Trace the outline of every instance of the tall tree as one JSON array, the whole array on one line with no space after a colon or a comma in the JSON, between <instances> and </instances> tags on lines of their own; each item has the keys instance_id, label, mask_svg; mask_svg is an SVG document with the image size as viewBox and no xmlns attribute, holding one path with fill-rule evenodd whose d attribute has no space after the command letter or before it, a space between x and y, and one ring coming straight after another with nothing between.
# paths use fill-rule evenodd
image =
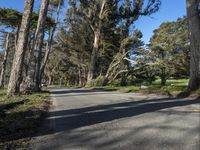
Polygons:
<instances>
[{"instance_id":1,"label":"tall tree","mask_svg":"<svg viewBox=\"0 0 200 150\"><path fill-rule=\"evenodd\" d=\"M152 54L153 57L156 58L155 62L154 62L158 69L159 70L158 75L161 79L161 84L163 87L166 83L166 81L169 77L177 75L180 73L187 76L187 70L189 69L188 65L189 59L188 60L189 50L188 52L189 47L188 28L187 19L185 18L179 18L177 21L173 22L168 22L162 23L158 29L154 30L154 34L150 40L150 46Z\"/></svg>"},{"instance_id":2,"label":"tall tree","mask_svg":"<svg viewBox=\"0 0 200 150\"><path fill-rule=\"evenodd\" d=\"M120 4L119 13L119 18L121 19L120 26L119 26L121 30L121 41L122 41L127 38L131 33L131 28L135 22L136 21L142 16L149 16L157 11L158 11L159 7L161 3L160 0L149 0L145 2L144 0L123 0L121 6ZM129 63L128 61L124 61L124 63L122 67L127 71L122 73L121 76L121 83L119 83L123 86L126 85L127 77L130 67L129 68ZM129 54L128 55L127 51L122 51L119 53L123 53L122 55L126 53L127 53L127 58Z\"/></svg>"},{"instance_id":3,"label":"tall tree","mask_svg":"<svg viewBox=\"0 0 200 150\"><path fill-rule=\"evenodd\" d=\"M107 10L110 10L106 8L107 2L109 0L100 0L90 1L80 0L80 1L82 5L83 11L88 22L94 34L93 51L92 49L91 60L89 67L87 82L90 83L94 77L95 67L97 54L98 48L99 50L101 32L103 21L104 20L105 20L108 15L109 11Z\"/></svg>"},{"instance_id":4,"label":"tall tree","mask_svg":"<svg viewBox=\"0 0 200 150\"><path fill-rule=\"evenodd\" d=\"M35 89L33 90L37 91L40 91L40 70L42 58L42 53L43 43L45 32L44 34L45 28L45 26L47 15L49 3L49 0L42 0L40 9L38 21L35 38L35 45L34 49L36 52L36 59L35 74L35 78L34 76L35 82L34 80L35 84Z\"/></svg>"},{"instance_id":5,"label":"tall tree","mask_svg":"<svg viewBox=\"0 0 200 150\"><path fill-rule=\"evenodd\" d=\"M19 37L18 36L16 51L14 57L11 73L10 79L9 81L7 95L10 96L14 95L19 93L19 90L21 81L22 67L24 59L24 57L26 49L28 37L30 25L30 22L33 9L34 1L35 0L26 0L25 5L24 11L21 24Z\"/></svg>"},{"instance_id":6,"label":"tall tree","mask_svg":"<svg viewBox=\"0 0 200 150\"><path fill-rule=\"evenodd\" d=\"M199 5L200 1L198 0L187 0L187 17L189 22L190 38L190 51L191 49L190 56L191 54L190 63L190 79L188 87L189 90L195 90L199 88L200 86L200 22L199 9Z\"/></svg>"},{"instance_id":7,"label":"tall tree","mask_svg":"<svg viewBox=\"0 0 200 150\"><path fill-rule=\"evenodd\" d=\"M56 13L55 18L55 22L52 28L49 29L49 34L48 41L47 41L45 53L43 61L40 68L40 77L39 81L41 82L45 67L47 63L49 56L50 52L51 52L53 40L56 29L59 22L59 15L61 8L61 7L64 3L64 0L59 0L57 1L53 0L55 1L51 1L51 5L53 8L54 6L56 10L55 13Z\"/></svg>"},{"instance_id":8,"label":"tall tree","mask_svg":"<svg viewBox=\"0 0 200 150\"><path fill-rule=\"evenodd\" d=\"M8 59L9 47L9 39L10 35L11 34L7 33L5 43L5 51L4 58L2 63L2 67L0 77L0 88L3 88L4 86L4 79L6 67L7 57Z\"/></svg>"}]
</instances>

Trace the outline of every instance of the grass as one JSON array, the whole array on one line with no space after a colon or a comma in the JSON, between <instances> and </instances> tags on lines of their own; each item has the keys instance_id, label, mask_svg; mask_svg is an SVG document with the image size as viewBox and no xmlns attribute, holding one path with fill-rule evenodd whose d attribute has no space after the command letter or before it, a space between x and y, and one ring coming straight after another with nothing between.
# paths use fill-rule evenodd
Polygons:
<instances>
[{"instance_id":1,"label":"grass","mask_svg":"<svg viewBox=\"0 0 200 150\"><path fill-rule=\"evenodd\" d=\"M187 85L189 81L188 79L169 79L168 81L167 79L166 86L174 86L172 85L177 86L187 86ZM161 81L160 79L159 79L155 81L151 84L154 85L160 85Z\"/></svg>"},{"instance_id":2,"label":"grass","mask_svg":"<svg viewBox=\"0 0 200 150\"><path fill-rule=\"evenodd\" d=\"M185 91L187 87L188 81L188 79L181 79L177 80L173 79L168 79L170 80L167 80L166 86L160 86L160 80L157 80L152 83L153 84L144 89L141 89L141 86L127 86L123 87L117 86L110 86L98 87L94 87L91 89L104 90L108 91L116 90L127 93L128 92L135 92L148 93L148 94L152 93L164 95L170 95L170 96L174 95L178 95L180 93Z\"/></svg>"},{"instance_id":3,"label":"grass","mask_svg":"<svg viewBox=\"0 0 200 150\"><path fill-rule=\"evenodd\" d=\"M25 95L11 97L7 97L6 95L6 91L4 90L0 90L0 143L0 149L12 149L16 149L16 145L20 145L19 144L18 140L25 139L29 137L36 132L39 128L38 128L44 119L46 111L48 111L49 105L50 107L50 103L48 100L48 93L41 93L37 94Z\"/></svg>"}]
</instances>

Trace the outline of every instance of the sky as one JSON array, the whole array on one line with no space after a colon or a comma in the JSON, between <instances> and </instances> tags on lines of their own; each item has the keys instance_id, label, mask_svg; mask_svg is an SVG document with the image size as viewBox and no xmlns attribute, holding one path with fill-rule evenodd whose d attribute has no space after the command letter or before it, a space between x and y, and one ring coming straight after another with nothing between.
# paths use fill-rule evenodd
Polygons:
<instances>
[{"instance_id":1,"label":"sky","mask_svg":"<svg viewBox=\"0 0 200 150\"><path fill-rule=\"evenodd\" d=\"M143 41L146 43L150 42L149 41L149 40L153 34L153 30L157 29L160 25L161 23L169 21L175 21L177 18L182 17L186 15L186 0L161 0L162 4L160 10L154 14L149 17L142 17L135 23L135 27L142 31L143 35ZM16 9L20 11L23 11L24 4L24 0L0 0L0 7L6 7ZM36 0L36 4L35 9L36 11L39 7L39 0Z\"/></svg>"}]
</instances>

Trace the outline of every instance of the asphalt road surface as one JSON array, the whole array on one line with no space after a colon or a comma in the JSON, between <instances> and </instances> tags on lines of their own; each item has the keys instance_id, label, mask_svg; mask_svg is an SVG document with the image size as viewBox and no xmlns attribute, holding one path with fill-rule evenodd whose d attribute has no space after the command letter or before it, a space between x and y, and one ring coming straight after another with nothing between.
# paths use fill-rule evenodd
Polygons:
<instances>
[{"instance_id":1,"label":"asphalt road surface","mask_svg":"<svg viewBox=\"0 0 200 150\"><path fill-rule=\"evenodd\" d=\"M149 95L145 95L133 93L107 92L79 89L77 90L61 89L50 90L53 103L53 106L43 127L36 137L33 138L32 149L37 150L200 150L200 100L188 98L184 99L176 99L163 96Z\"/></svg>"}]
</instances>

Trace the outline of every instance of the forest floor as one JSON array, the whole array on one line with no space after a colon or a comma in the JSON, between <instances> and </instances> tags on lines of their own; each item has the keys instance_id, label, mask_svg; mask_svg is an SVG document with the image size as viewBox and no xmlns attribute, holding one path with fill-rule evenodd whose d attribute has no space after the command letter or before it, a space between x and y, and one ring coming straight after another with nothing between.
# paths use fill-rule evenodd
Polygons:
<instances>
[{"instance_id":1,"label":"forest floor","mask_svg":"<svg viewBox=\"0 0 200 150\"><path fill-rule=\"evenodd\" d=\"M0 149L4 150L5 149L11 150L20 149L27 149L30 139L30 137L34 135L35 132L39 130L39 127L42 123L45 117L46 112L48 111L50 106L50 102L48 97L49 93L44 92L44 93L25 95L11 97L7 97L6 94L6 90L0 90Z\"/></svg>"},{"instance_id":2,"label":"forest floor","mask_svg":"<svg viewBox=\"0 0 200 150\"><path fill-rule=\"evenodd\" d=\"M124 93L117 91L104 91L85 89L65 89L58 88L50 90L51 94L51 99L53 102L53 106L49 113L44 126L38 134L33 138L31 146L33 150L95 150L144 150L159 150L163 149L178 150L199 150L200 146L200 103L199 99L193 98L171 98L166 96L154 94L128 93Z\"/></svg>"}]
</instances>

